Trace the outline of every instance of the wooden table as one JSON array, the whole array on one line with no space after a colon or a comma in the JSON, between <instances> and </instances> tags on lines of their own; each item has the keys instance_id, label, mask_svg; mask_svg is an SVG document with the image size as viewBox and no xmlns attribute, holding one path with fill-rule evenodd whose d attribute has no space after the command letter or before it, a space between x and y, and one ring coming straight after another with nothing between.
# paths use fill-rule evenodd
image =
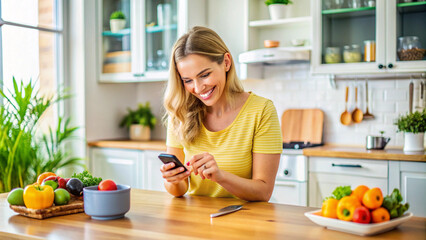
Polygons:
<instances>
[{"instance_id":1,"label":"wooden table","mask_svg":"<svg viewBox=\"0 0 426 240\"><path fill-rule=\"evenodd\" d=\"M304 216L305 212L315 210L311 208L261 202L246 202L236 199L197 197L186 196L182 198L175 198L166 193L132 189L131 200L131 209L123 219L105 221L93 220L87 215L82 213L39 220L33 219L18 215L10 209L6 199L7 194L0 194L0 239L106 239L221 239L343 239L347 240L358 239L363 239L363 237L326 229L315 224ZM426 239L426 218L413 217L410 221L404 223L392 231L371 237L373 239ZM227 215L211 219L209 215L218 209L231 204L244 204L243 210Z\"/></svg>"}]
</instances>

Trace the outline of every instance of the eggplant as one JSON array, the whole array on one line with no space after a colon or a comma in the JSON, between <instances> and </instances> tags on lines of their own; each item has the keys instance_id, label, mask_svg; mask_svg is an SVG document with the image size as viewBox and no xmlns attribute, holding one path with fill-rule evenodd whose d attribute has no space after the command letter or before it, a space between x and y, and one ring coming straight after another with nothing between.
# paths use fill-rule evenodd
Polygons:
<instances>
[{"instance_id":1,"label":"eggplant","mask_svg":"<svg viewBox=\"0 0 426 240\"><path fill-rule=\"evenodd\" d=\"M78 196L82 196L83 192L83 189L84 185L81 180L80 180L76 178L72 178L67 182L66 186L67 190L72 194Z\"/></svg>"}]
</instances>

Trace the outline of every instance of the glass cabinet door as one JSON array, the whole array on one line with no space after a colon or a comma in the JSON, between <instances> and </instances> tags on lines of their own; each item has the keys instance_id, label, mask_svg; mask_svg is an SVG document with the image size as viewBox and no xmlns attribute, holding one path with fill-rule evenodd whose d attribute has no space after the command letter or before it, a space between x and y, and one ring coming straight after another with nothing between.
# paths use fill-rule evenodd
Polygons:
<instances>
[{"instance_id":1,"label":"glass cabinet door","mask_svg":"<svg viewBox=\"0 0 426 240\"><path fill-rule=\"evenodd\" d=\"M396 59L397 63L400 62L411 61L409 62L426 60L426 27L423 25L426 21L426 1L399 0L395 3L396 5L395 11L396 17L396 38L389 40L394 42L394 53L396 53Z\"/></svg>"},{"instance_id":2,"label":"glass cabinet door","mask_svg":"<svg viewBox=\"0 0 426 240\"><path fill-rule=\"evenodd\" d=\"M377 19L376 8L376 1L372 0L368 1L360 0L323 0L321 15L322 21L322 29L321 64L363 63L375 63L377 60L377 50L376 45L378 41L376 34L377 31L376 26Z\"/></svg>"},{"instance_id":3,"label":"glass cabinet door","mask_svg":"<svg viewBox=\"0 0 426 240\"><path fill-rule=\"evenodd\" d=\"M136 69L132 69L132 44L131 39L132 35L131 26L132 21L131 6L131 0L103 0L102 3L101 15L102 33L101 65L101 74L109 74L130 73Z\"/></svg>"},{"instance_id":4,"label":"glass cabinet door","mask_svg":"<svg viewBox=\"0 0 426 240\"><path fill-rule=\"evenodd\" d=\"M177 38L178 27L177 20L177 16L178 0L153 0L149 1L145 1L145 24L144 41L145 57L143 61L144 70L148 73L164 72L168 72L170 54L172 50L172 47Z\"/></svg>"}]
</instances>

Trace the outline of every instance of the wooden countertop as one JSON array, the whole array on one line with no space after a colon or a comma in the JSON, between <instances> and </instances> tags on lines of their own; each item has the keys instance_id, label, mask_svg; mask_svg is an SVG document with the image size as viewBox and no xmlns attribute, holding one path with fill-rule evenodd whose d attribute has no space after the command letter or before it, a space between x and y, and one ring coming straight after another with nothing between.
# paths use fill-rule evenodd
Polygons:
<instances>
[{"instance_id":1,"label":"wooden countertop","mask_svg":"<svg viewBox=\"0 0 426 240\"><path fill-rule=\"evenodd\" d=\"M88 146L93 147L114 148L130 149L139 150L153 150L166 151L167 147L166 146L166 141L162 140L142 141L136 141L125 139L127 140L105 140L88 142Z\"/></svg>"},{"instance_id":2,"label":"wooden countertop","mask_svg":"<svg viewBox=\"0 0 426 240\"><path fill-rule=\"evenodd\" d=\"M401 149L370 150L366 150L365 148L357 147L326 146L316 147L303 149L303 153L305 156L326 157L352 158L363 159L388 160L407 161L411 161L426 162L426 157L425 152L417 152L409 153L405 152Z\"/></svg>"},{"instance_id":3,"label":"wooden countertop","mask_svg":"<svg viewBox=\"0 0 426 240\"><path fill-rule=\"evenodd\" d=\"M83 213L54 217L42 220L33 219L18 215L10 209L6 199L7 194L0 194L0 239L127 239L131 238L152 239L289 239L340 239L351 240L365 238L359 236L327 229L315 224L304 216L305 212L314 210L314 208L301 207L263 202L245 202L239 199L225 198L214 198L190 196L175 198L168 194L169 193L132 189L131 194L131 210L121 219L104 221L98 220L93 220L87 215ZM426 232L426 218L414 217L393 230L371 237L373 239L424 239ZM210 218L210 214L223 207L235 204L244 204L243 210L216 218Z\"/></svg>"}]
</instances>

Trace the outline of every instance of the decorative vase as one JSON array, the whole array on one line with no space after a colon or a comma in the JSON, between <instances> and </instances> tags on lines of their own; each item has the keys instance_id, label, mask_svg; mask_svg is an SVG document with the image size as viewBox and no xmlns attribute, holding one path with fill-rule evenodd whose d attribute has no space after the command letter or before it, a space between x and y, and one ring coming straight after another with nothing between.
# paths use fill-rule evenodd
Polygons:
<instances>
[{"instance_id":1,"label":"decorative vase","mask_svg":"<svg viewBox=\"0 0 426 240\"><path fill-rule=\"evenodd\" d=\"M110 29L112 33L116 33L123 29L124 29L124 28L126 24L126 20L124 19L110 19Z\"/></svg>"},{"instance_id":2,"label":"decorative vase","mask_svg":"<svg viewBox=\"0 0 426 240\"><path fill-rule=\"evenodd\" d=\"M404 132L404 146L403 150L408 152L413 151L424 151L424 133L416 133L416 134L409 132Z\"/></svg>"},{"instance_id":3,"label":"decorative vase","mask_svg":"<svg viewBox=\"0 0 426 240\"><path fill-rule=\"evenodd\" d=\"M148 126L144 126L139 124L132 124L130 127L129 132L130 130L130 139L133 140L146 141L150 140L150 129Z\"/></svg>"},{"instance_id":4,"label":"decorative vase","mask_svg":"<svg viewBox=\"0 0 426 240\"><path fill-rule=\"evenodd\" d=\"M268 6L269 10L270 16L272 20L282 19L290 16L290 7L284 4L271 4Z\"/></svg>"}]
</instances>

